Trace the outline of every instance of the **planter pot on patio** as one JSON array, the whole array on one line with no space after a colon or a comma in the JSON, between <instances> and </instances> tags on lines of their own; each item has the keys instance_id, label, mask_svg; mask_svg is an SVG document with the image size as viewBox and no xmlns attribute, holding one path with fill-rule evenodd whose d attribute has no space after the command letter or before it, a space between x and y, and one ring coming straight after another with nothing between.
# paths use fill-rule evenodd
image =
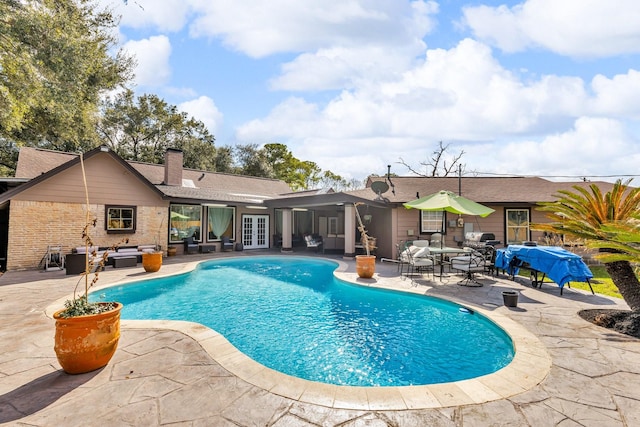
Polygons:
<instances>
[{"instance_id":1,"label":"planter pot on patio","mask_svg":"<svg viewBox=\"0 0 640 427\"><path fill-rule=\"evenodd\" d=\"M371 278L375 272L376 255L356 255L356 272L360 278Z\"/></svg>"},{"instance_id":2,"label":"planter pot on patio","mask_svg":"<svg viewBox=\"0 0 640 427\"><path fill-rule=\"evenodd\" d=\"M518 292L514 291L504 291L502 292L504 305L508 307L517 307L518 299Z\"/></svg>"},{"instance_id":3,"label":"planter pot on patio","mask_svg":"<svg viewBox=\"0 0 640 427\"><path fill-rule=\"evenodd\" d=\"M158 272L162 265L162 260L163 252L150 252L148 253L142 253L142 261L143 267L146 272Z\"/></svg>"},{"instance_id":4,"label":"planter pot on patio","mask_svg":"<svg viewBox=\"0 0 640 427\"><path fill-rule=\"evenodd\" d=\"M176 256L177 250L178 249L174 246L169 246L167 249L167 256Z\"/></svg>"},{"instance_id":5,"label":"planter pot on patio","mask_svg":"<svg viewBox=\"0 0 640 427\"><path fill-rule=\"evenodd\" d=\"M120 335L120 314L123 304L117 303L116 308L104 313L66 318L59 317L61 310L55 313L53 317L56 321L55 343L54 348L58 361L65 372L72 374L86 373L106 366L112 357L116 350Z\"/></svg>"}]
</instances>

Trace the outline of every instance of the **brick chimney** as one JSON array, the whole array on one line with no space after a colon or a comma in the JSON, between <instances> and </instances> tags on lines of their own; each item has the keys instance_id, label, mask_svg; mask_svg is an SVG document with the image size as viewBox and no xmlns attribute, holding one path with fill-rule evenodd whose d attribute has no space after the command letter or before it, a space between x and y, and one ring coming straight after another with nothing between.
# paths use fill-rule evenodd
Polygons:
<instances>
[{"instance_id":1,"label":"brick chimney","mask_svg":"<svg viewBox=\"0 0 640 427\"><path fill-rule=\"evenodd\" d=\"M183 152L178 149L168 148L165 154L165 172L164 183L165 185L182 186L183 158Z\"/></svg>"}]
</instances>

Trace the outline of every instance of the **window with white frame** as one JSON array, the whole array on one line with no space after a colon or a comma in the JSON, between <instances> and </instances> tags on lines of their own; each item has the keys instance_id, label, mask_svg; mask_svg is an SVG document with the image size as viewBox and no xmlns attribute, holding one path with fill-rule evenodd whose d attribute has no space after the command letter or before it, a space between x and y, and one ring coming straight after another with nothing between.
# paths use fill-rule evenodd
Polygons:
<instances>
[{"instance_id":1,"label":"window with white frame","mask_svg":"<svg viewBox=\"0 0 640 427\"><path fill-rule=\"evenodd\" d=\"M506 236L507 244L520 244L529 239L530 231L529 227L530 223L530 219L529 217L530 213L528 209L506 209L505 217L506 219Z\"/></svg>"},{"instance_id":2,"label":"window with white frame","mask_svg":"<svg viewBox=\"0 0 640 427\"><path fill-rule=\"evenodd\" d=\"M429 233L438 232L443 233L443 219L444 211L421 211L421 233Z\"/></svg>"},{"instance_id":3,"label":"window with white frame","mask_svg":"<svg viewBox=\"0 0 640 427\"><path fill-rule=\"evenodd\" d=\"M105 206L106 221L105 221L107 233L134 233L136 225L136 206Z\"/></svg>"},{"instance_id":4,"label":"window with white frame","mask_svg":"<svg viewBox=\"0 0 640 427\"><path fill-rule=\"evenodd\" d=\"M231 207L217 207L209 206L207 209L207 220L208 230L207 241L219 241L223 235L231 239L235 239L234 233L235 227L235 208Z\"/></svg>"}]
</instances>

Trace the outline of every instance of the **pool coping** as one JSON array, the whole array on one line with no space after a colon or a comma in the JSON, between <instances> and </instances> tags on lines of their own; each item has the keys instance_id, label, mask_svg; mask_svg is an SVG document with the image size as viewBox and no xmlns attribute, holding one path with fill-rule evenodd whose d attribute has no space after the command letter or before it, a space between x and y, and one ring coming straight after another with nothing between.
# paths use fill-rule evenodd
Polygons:
<instances>
[{"instance_id":1,"label":"pool coping","mask_svg":"<svg viewBox=\"0 0 640 427\"><path fill-rule=\"evenodd\" d=\"M245 381L268 392L298 401L338 409L367 410L387 410L432 409L484 403L507 398L528 391L543 381L550 372L552 360L543 343L534 335L512 319L499 313L487 310L480 306L463 302L451 297L437 297L471 308L499 325L512 339L516 355L507 366L493 373L470 379L452 382L426 385L373 387L332 385L303 379L288 375L264 366L238 350L224 336L212 329L198 323L183 321L151 320L121 320L121 328L126 329L166 329L178 331L193 338L215 361L232 374ZM384 277L371 281L359 281L355 273L347 273L348 263L333 259L327 260L339 263L334 275L340 279L355 285L426 295L417 288L403 289L385 284ZM159 272L145 276L143 280L179 275L192 271L203 261L186 263L180 271L166 274ZM70 296L66 296L52 303L45 311L50 318ZM93 292L106 288L140 281L140 278L132 278L96 287Z\"/></svg>"}]
</instances>

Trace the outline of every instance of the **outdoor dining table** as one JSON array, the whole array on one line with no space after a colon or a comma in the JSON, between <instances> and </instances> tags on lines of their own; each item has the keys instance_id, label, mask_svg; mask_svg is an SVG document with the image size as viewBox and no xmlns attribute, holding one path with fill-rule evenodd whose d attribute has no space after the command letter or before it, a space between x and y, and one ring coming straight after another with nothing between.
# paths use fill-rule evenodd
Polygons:
<instances>
[{"instance_id":1,"label":"outdoor dining table","mask_svg":"<svg viewBox=\"0 0 640 427\"><path fill-rule=\"evenodd\" d=\"M560 287L561 295L564 285L572 281L586 282L594 294L590 281L593 274L580 256L557 246L542 246L510 245L506 248L497 249L496 254L495 267L505 271L513 277L517 274L520 268L527 268L533 273L532 287L541 286L545 277L548 277ZM538 278L538 273L542 273L542 277Z\"/></svg>"},{"instance_id":2,"label":"outdoor dining table","mask_svg":"<svg viewBox=\"0 0 640 427\"><path fill-rule=\"evenodd\" d=\"M435 255L439 255L440 273L440 279L442 279L443 274L443 270L445 262L443 257L448 254L451 255L465 254L471 252L470 248L441 247L433 246L429 246L429 252Z\"/></svg>"}]
</instances>

